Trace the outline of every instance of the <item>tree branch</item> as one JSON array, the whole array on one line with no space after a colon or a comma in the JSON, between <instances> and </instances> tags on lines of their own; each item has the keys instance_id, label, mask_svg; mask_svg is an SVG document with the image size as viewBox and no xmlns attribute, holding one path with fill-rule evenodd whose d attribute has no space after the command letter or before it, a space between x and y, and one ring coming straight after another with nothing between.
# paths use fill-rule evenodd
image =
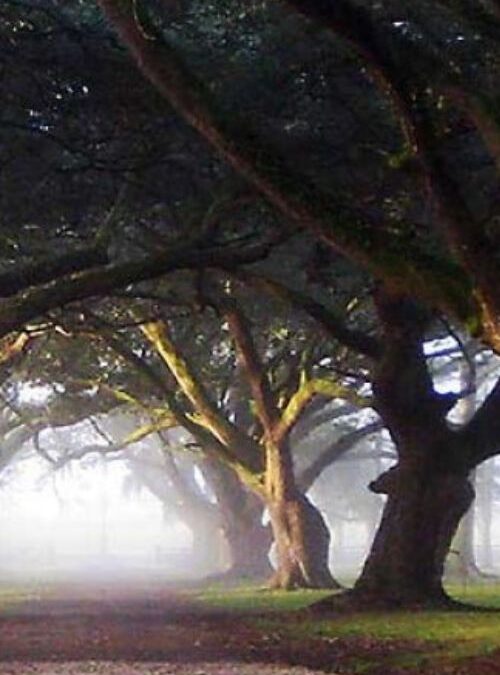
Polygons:
<instances>
[{"instance_id":1,"label":"tree branch","mask_svg":"<svg viewBox=\"0 0 500 675\"><path fill-rule=\"evenodd\" d=\"M176 246L167 251L124 262L116 262L59 277L47 283L21 291L0 303L0 337L24 326L26 322L34 319L55 308L64 306L72 302L106 294L113 290L146 280L153 279L175 270L184 269L196 269L219 264L237 265L253 262L267 256L272 245L267 242L243 248L239 246L226 246L196 249L192 242L183 246Z\"/></svg>"},{"instance_id":2,"label":"tree branch","mask_svg":"<svg viewBox=\"0 0 500 675\"><path fill-rule=\"evenodd\" d=\"M310 316L329 337L339 342L346 347L373 360L377 360L381 354L381 346L379 341L374 337L368 335L364 332L349 328L341 317L322 304L306 294L291 288L275 280L259 276L243 270L237 270L231 275L242 281L267 292L278 299L292 305Z\"/></svg>"},{"instance_id":3,"label":"tree branch","mask_svg":"<svg viewBox=\"0 0 500 675\"><path fill-rule=\"evenodd\" d=\"M317 396L348 401L360 408L370 407L373 404L371 399L357 394L341 383L334 380L323 378L316 378L302 381L299 387L288 403L282 414L280 422L275 431L275 435L278 439L282 439L290 432L302 413L313 397Z\"/></svg>"},{"instance_id":4,"label":"tree branch","mask_svg":"<svg viewBox=\"0 0 500 675\"><path fill-rule=\"evenodd\" d=\"M66 275L75 273L98 266L108 264L109 260L106 248L100 245L87 248L80 248L62 255L52 255L28 264L15 266L16 268L0 274L0 298L6 298L35 285L42 284Z\"/></svg>"},{"instance_id":5,"label":"tree branch","mask_svg":"<svg viewBox=\"0 0 500 675\"><path fill-rule=\"evenodd\" d=\"M235 113L230 117L215 114L216 107L207 93L180 62L177 53L163 40L146 40L136 25L131 0L99 0L100 5L134 58L138 67L183 118L201 134L219 153L223 158L289 220L315 232L338 250L366 268L377 277L387 280L394 288L418 297L470 324L477 317L478 309L471 294L470 283L463 271L450 260L439 260L417 248L408 238L385 233L381 238L379 229L350 204L341 204L330 194L319 193L313 186L307 185L304 176L294 176L293 171L275 156L269 153L254 135L248 132Z\"/></svg>"},{"instance_id":6,"label":"tree branch","mask_svg":"<svg viewBox=\"0 0 500 675\"><path fill-rule=\"evenodd\" d=\"M165 380L157 369L141 358L121 340L114 335L111 331L101 328L100 333L102 337L111 348L129 363L151 383L158 394L166 400L169 410L175 417L179 426L184 428L196 441L204 452L217 458L231 467L235 471L242 481L257 492L262 488L259 478L253 470L249 471L245 462L241 462L232 447L227 447L221 442L208 430L203 428L188 417L187 411L183 409L176 397L174 392L170 390Z\"/></svg>"},{"instance_id":7,"label":"tree branch","mask_svg":"<svg viewBox=\"0 0 500 675\"><path fill-rule=\"evenodd\" d=\"M236 351L255 403L256 414L269 440L273 437L275 426L280 418L275 398L270 386L267 376L253 340L250 326L248 321L234 299L226 297L217 300L216 305L226 320L236 347Z\"/></svg>"},{"instance_id":8,"label":"tree branch","mask_svg":"<svg viewBox=\"0 0 500 675\"><path fill-rule=\"evenodd\" d=\"M348 40L367 65L373 80L384 95L389 96L398 115L398 119L418 164L419 171L436 203L448 241L463 269L470 278L470 289L462 288L468 297L468 316L462 315L461 320L472 334L480 336L490 344L496 352L500 352L500 299L496 290L496 280L498 276L498 262L488 254L490 247L484 228L474 220L458 190L453 185L436 149L437 143L428 112L415 111L414 103L416 91L397 59L385 43L378 38L372 19L364 7L355 7L347 0L318 0L311 2L304 0L286 0L296 10L320 22L338 35ZM491 118L480 111L480 107L454 83L452 99L466 101L470 115L494 156L498 159L499 133L494 127ZM440 305L444 311L449 311L450 307L440 303L439 298L451 290L436 289L434 304ZM408 294L421 297L433 306L433 301L407 287ZM460 318L455 308L451 313ZM442 278L440 282L446 285L446 280Z\"/></svg>"},{"instance_id":9,"label":"tree branch","mask_svg":"<svg viewBox=\"0 0 500 675\"><path fill-rule=\"evenodd\" d=\"M481 406L466 425L456 432L458 440L465 447L468 465L471 470L485 460L498 454L500 450L500 377L496 384Z\"/></svg>"},{"instance_id":10,"label":"tree branch","mask_svg":"<svg viewBox=\"0 0 500 675\"><path fill-rule=\"evenodd\" d=\"M356 445L356 444L370 435L378 432L384 428L383 421L377 421L367 425L361 429L356 429L344 435L323 451L310 466L303 470L297 480L297 482L303 492L307 492L325 469L339 459Z\"/></svg>"},{"instance_id":11,"label":"tree branch","mask_svg":"<svg viewBox=\"0 0 500 675\"><path fill-rule=\"evenodd\" d=\"M200 424L210 432L232 455L245 465L248 470L259 474L262 469L262 460L259 446L225 418L224 414L220 412L210 398L204 387L196 378L168 334L166 324L159 322L145 324L142 328L144 334L167 366L185 395L192 404L196 412L200 417ZM196 418L190 418L197 424Z\"/></svg>"}]
</instances>

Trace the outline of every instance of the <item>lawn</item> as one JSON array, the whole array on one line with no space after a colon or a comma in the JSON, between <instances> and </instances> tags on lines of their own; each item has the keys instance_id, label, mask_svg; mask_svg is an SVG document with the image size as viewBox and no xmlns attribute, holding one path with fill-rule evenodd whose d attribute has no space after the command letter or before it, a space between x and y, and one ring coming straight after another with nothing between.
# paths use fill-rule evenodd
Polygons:
<instances>
[{"instance_id":1,"label":"lawn","mask_svg":"<svg viewBox=\"0 0 500 675\"><path fill-rule=\"evenodd\" d=\"M364 673L377 672L377 668L391 672L428 672L461 672L459 668L470 662L471 668L462 672L480 673L492 653L500 649L500 613L427 611L411 612L404 611L348 613L326 618L312 614L302 613L285 621L283 612L306 608L327 594L321 591L268 592L250 587L243 587L225 591L213 586L197 596L202 602L216 608L259 615L253 619L260 630L300 641L311 639L330 642L332 646L339 642L351 640L358 654L346 655L352 672ZM481 584L467 587L452 586L447 590L456 598L469 603L500 609L500 584ZM497 669L484 671L500 673L500 660Z\"/></svg>"},{"instance_id":2,"label":"lawn","mask_svg":"<svg viewBox=\"0 0 500 675\"><path fill-rule=\"evenodd\" d=\"M25 602L36 599L46 592L44 587L39 584L24 584L11 582L9 583L0 583L0 612L4 612L17 606Z\"/></svg>"},{"instance_id":3,"label":"lawn","mask_svg":"<svg viewBox=\"0 0 500 675\"><path fill-rule=\"evenodd\" d=\"M175 630L190 645L190 630L197 639L204 631L213 636L205 641L209 647L215 634L223 654L226 648L235 649L238 655L264 662L280 662L286 656L286 663L331 671L367 675L460 675L472 673L476 675L498 675L500 671L500 613L475 611L453 612L436 611L344 612L326 617L307 610L314 602L328 595L330 591L269 591L253 586L243 586L226 589L219 585L201 589L186 588L169 589L160 584L148 589L150 597L160 601L158 594L164 593L167 601L165 612L151 615L151 628L143 635L162 635L159 645L166 650L170 633ZM14 582L0 584L0 613L7 621L14 620L17 611L26 602L31 606L40 599L50 613L54 598L64 599L66 593L70 593L71 601L80 609L78 595L68 583L62 591L57 585L36 583L24 584ZM500 583L466 587L458 586L449 589L454 596L467 602L500 609ZM168 603L176 605L177 599L186 605L191 620L198 616L197 621L188 629L184 623L168 622ZM97 620L110 623L107 630L113 636L112 620L94 613L90 623L83 616L80 628L64 627L74 642L73 630L85 630ZM109 611L109 598L103 602L99 589L94 592L94 609L101 607ZM136 605L142 611L149 606L143 602L134 605L135 600L132 595L128 607L129 614ZM52 640L58 639L59 629L54 622ZM207 620L206 608L218 611ZM89 598L88 589L84 587L82 598ZM45 630L44 624L36 624L37 629ZM109 656L109 646L106 642L104 651ZM118 612L118 626L122 625ZM97 651L93 658L101 658Z\"/></svg>"}]
</instances>

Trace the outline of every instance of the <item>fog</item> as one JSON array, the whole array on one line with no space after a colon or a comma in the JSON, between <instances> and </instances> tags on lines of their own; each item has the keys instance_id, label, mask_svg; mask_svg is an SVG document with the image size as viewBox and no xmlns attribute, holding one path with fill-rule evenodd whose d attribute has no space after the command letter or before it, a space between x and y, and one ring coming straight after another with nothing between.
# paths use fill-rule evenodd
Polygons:
<instances>
[{"instance_id":1,"label":"fog","mask_svg":"<svg viewBox=\"0 0 500 675\"><path fill-rule=\"evenodd\" d=\"M177 427L114 450L145 421L137 410L124 408L71 426L45 429L33 440L19 444L16 430L4 437L4 450L13 447L11 463L0 473L0 573L3 578L108 580L132 578L185 581L223 572L230 567L230 549L223 533L224 516L209 472L205 476L201 454L187 451L187 434ZM367 490L369 483L395 462L395 453L386 430L362 441L324 471L309 485L309 496L323 514L332 534L331 566L338 579L351 581L360 570L368 552L381 515L384 498ZM473 477L477 495L471 514L470 542L480 568L497 573L500 567L500 459L495 458L479 467ZM333 402L319 409L313 430L305 436L292 436L295 471L299 478L325 449L349 430L366 424L375 419L373 411L355 411L333 424L329 416L340 404ZM469 398L458 404L449 415L450 423L459 424L484 398L492 385L490 356L479 367L479 377L472 408L468 410ZM23 384L19 401L43 405L50 395L51 389ZM441 377L436 379L437 389L460 391L464 384L458 375L450 373L445 359Z\"/></svg>"},{"instance_id":2,"label":"fog","mask_svg":"<svg viewBox=\"0 0 500 675\"><path fill-rule=\"evenodd\" d=\"M41 457L30 457L19 462L11 469L0 491L0 569L3 575L29 576L33 578L56 577L122 577L136 575L161 575L174 578L192 577L192 538L188 529L179 522L167 521L160 501L145 490L126 488L130 481L130 474L124 461L107 462L98 457L77 463L54 472Z\"/></svg>"}]
</instances>

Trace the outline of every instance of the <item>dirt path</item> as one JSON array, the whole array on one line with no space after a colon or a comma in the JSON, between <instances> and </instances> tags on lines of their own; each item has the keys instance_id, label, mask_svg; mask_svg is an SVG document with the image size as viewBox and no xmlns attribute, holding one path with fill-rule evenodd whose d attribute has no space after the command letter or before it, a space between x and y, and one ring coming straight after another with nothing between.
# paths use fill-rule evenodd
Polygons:
<instances>
[{"instance_id":1,"label":"dirt path","mask_svg":"<svg viewBox=\"0 0 500 675\"><path fill-rule=\"evenodd\" d=\"M117 584L102 586L68 585L47 597L43 595L6 610L0 615L0 675L97 675L136 675L148 673L155 675L304 675L325 671L302 665L290 651L290 646L258 631L238 615L211 611L197 604L185 594L158 587L129 587Z\"/></svg>"},{"instance_id":2,"label":"dirt path","mask_svg":"<svg viewBox=\"0 0 500 675\"><path fill-rule=\"evenodd\" d=\"M12 662L8 664L0 664L0 675L311 675L319 672L307 669L273 666L258 663L250 664L223 662L214 663L184 664L109 662L103 661L99 662L88 661L84 662L46 663L38 663Z\"/></svg>"},{"instance_id":3,"label":"dirt path","mask_svg":"<svg viewBox=\"0 0 500 675\"><path fill-rule=\"evenodd\" d=\"M257 624L254 616L210 610L194 601L191 594L177 592L160 585L115 585L69 585L12 606L0 612L0 675L310 675L324 673L348 675L353 672L352 664L363 662L368 675L500 675L500 654L483 655L455 663L429 660L419 667L395 666L394 656L412 657L428 651L429 647L415 641L379 640L367 636L322 638L293 638L286 625L299 619L281 614L278 622Z\"/></svg>"}]
</instances>

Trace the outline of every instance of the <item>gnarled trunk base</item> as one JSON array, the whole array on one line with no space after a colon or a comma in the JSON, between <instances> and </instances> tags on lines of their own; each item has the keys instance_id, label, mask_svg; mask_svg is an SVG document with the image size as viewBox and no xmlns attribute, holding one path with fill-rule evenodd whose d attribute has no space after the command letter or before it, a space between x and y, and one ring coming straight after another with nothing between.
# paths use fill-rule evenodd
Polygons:
<instances>
[{"instance_id":1,"label":"gnarled trunk base","mask_svg":"<svg viewBox=\"0 0 500 675\"><path fill-rule=\"evenodd\" d=\"M304 495L298 495L292 499L272 502L268 505L276 546L277 568L269 583L271 588L291 589L296 588L336 588L340 587L331 574L328 565L330 533L320 513Z\"/></svg>"},{"instance_id":2,"label":"gnarled trunk base","mask_svg":"<svg viewBox=\"0 0 500 675\"><path fill-rule=\"evenodd\" d=\"M354 596L372 603L394 606L436 605L441 606L448 603L449 599L442 585L445 560L458 525L473 500L474 491L467 477L459 474L425 471L410 471L395 467L372 486L374 490L387 491L388 497L381 523L363 570L353 590Z\"/></svg>"}]
</instances>

